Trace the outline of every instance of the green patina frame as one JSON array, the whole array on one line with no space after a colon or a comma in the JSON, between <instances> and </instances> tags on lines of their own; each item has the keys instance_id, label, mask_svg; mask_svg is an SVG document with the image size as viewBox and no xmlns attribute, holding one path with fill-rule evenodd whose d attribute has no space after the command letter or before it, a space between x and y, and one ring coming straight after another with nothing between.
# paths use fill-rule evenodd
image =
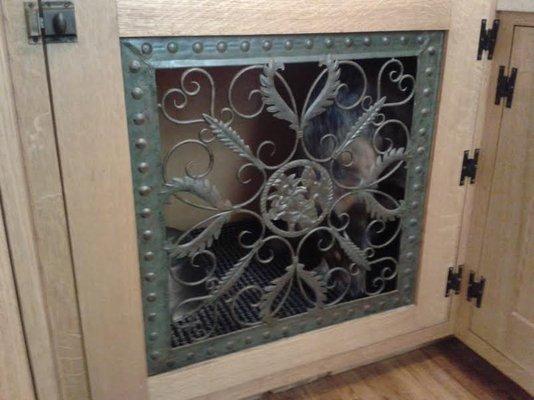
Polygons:
<instances>
[{"instance_id":1,"label":"green patina frame","mask_svg":"<svg viewBox=\"0 0 534 400\"><path fill-rule=\"evenodd\" d=\"M333 324L414 303L424 218L426 190L438 98L444 40L444 33L440 31L261 36L142 38L121 38L122 60L134 191L148 367L151 375ZM168 270L169 258L164 250L165 226L163 215L160 136L156 80L156 70L173 68L263 64L275 59L285 63L317 61L322 60L327 53L338 59L360 59L394 57L418 57L410 144L407 150L411 155L407 163L407 187L405 198L407 209L401 220L402 231L396 290L324 308L314 308L303 314L244 329L177 348L171 348L171 336L168 285ZM143 163L150 168L138 168Z\"/></svg>"}]
</instances>

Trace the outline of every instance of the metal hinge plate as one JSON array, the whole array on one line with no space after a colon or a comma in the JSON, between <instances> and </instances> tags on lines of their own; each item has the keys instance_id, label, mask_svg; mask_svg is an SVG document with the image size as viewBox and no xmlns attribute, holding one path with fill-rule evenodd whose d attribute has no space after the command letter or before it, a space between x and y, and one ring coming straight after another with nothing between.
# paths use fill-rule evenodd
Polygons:
<instances>
[{"instance_id":1,"label":"metal hinge plate","mask_svg":"<svg viewBox=\"0 0 534 400\"><path fill-rule=\"evenodd\" d=\"M511 73L508 77L504 75L505 67L500 65L496 91L495 104L499 105L502 98L507 99L505 104L507 108L511 108L515 88L515 84L518 70L516 68L512 68Z\"/></svg>"},{"instance_id":2,"label":"metal hinge plate","mask_svg":"<svg viewBox=\"0 0 534 400\"><path fill-rule=\"evenodd\" d=\"M482 299L484 291L486 279L481 276L479 281L475 281L475 273L471 270L469 277L467 293L467 300L471 302L471 299L476 299L476 307L479 308L481 307Z\"/></svg>"},{"instance_id":3,"label":"metal hinge plate","mask_svg":"<svg viewBox=\"0 0 534 400\"><path fill-rule=\"evenodd\" d=\"M30 44L37 44L43 41L46 43L69 43L76 42L77 38L74 3L70 1L46 1L42 3L40 8L36 1L24 3L24 7L26 20L28 39Z\"/></svg>"},{"instance_id":4,"label":"metal hinge plate","mask_svg":"<svg viewBox=\"0 0 534 400\"><path fill-rule=\"evenodd\" d=\"M477 60L481 60L484 51L488 51L487 59L492 60L495 47L499 29L500 23L499 19L494 20L492 28L486 29L487 20L482 18L481 26L477 56Z\"/></svg>"},{"instance_id":5,"label":"metal hinge plate","mask_svg":"<svg viewBox=\"0 0 534 400\"><path fill-rule=\"evenodd\" d=\"M463 266L459 266L456 272L453 267L450 267L448 271L447 282L445 292L445 297L449 297L451 290L454 294L459 295L461 287L463 270Z\"/></svg>"},{"instance_id":6,"label":"metal hinge plate","mask_svg":"<svg viewBox=\"0 0 534 400\"><path fill-rule=\"evenodd\" d=\"M473 158L469 158L469 150L464 151L461 174L460 179L460 186L464 185L465 179L468 178L470 179L470 183L473 184L475 181L478 165L479 156L480 150L475 148Z\"/></svg>"}]
</instances>

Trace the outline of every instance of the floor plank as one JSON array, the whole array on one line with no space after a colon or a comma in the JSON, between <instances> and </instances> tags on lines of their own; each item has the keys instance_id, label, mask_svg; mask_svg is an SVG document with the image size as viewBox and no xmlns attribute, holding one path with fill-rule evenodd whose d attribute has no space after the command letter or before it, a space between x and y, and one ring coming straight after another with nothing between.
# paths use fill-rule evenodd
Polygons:
<instances>
[{"instance_id":1,"label":"floor plank","mask_svg":"<svg viewBox=\"0 0 534 400\"><path fill-rule=\"evenodd\" d=\"M268 393L262 396L260 400L457 400L534 400L526 392L456 339L451 338L391 359L386 360L335 375L322 378L310 383L277 393Z\"/></svg>"}]
</instances>

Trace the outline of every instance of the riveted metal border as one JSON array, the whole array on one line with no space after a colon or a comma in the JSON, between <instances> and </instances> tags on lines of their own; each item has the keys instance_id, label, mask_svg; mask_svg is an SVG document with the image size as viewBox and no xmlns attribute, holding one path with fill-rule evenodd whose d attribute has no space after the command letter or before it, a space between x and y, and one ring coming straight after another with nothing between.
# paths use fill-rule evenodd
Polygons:
<instances>
[{"instance_id":1,"label":"riveted metal border","mask_svg":"<svg viewBox=\"0 0 534 400\"><path fill-rule=\"evenodd\" d=\"M131 38L121 40L123 71L135 199L148 366L150 375L333 324L413 303L419 263L427 182L439 87L444 36L442 31L392 33L219 37ZM300 315L253 327L178 348L171 348L170 312L168 308L168 258L163 250L165 227L162 211L162 200L158 194L162 186L159 133L155 73L157 69L193 66L241 65L265 63L275 58L288 63L321 60L326 53L340 59L356 59L417 56L417 71L411 137L407 167L406 214L401 218L402 231L398 273L397 290L374 296L340 304L320 310L316 309Z\"/></svg>"}]
</instances>

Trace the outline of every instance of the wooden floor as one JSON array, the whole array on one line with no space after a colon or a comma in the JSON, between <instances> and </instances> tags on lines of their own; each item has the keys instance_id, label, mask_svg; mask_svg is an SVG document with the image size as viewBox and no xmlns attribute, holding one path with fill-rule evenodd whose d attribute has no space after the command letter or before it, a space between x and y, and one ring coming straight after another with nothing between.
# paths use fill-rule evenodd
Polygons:
<instances>
[{"instance_id":1,"label":"wooden floor","mask_svg":"<svg viewBox=\"0 0 534 400\"><path fill-rule=\"evenodd\" d=\"M260 400L431 400L435 399L452 400L458 399L467 400L532 400L532 397L465 346L455 339L447 339L430 346L390 359L335 375L326 377L305 385L282 392L265 394Z\"/></svg>"}]
</instances>

